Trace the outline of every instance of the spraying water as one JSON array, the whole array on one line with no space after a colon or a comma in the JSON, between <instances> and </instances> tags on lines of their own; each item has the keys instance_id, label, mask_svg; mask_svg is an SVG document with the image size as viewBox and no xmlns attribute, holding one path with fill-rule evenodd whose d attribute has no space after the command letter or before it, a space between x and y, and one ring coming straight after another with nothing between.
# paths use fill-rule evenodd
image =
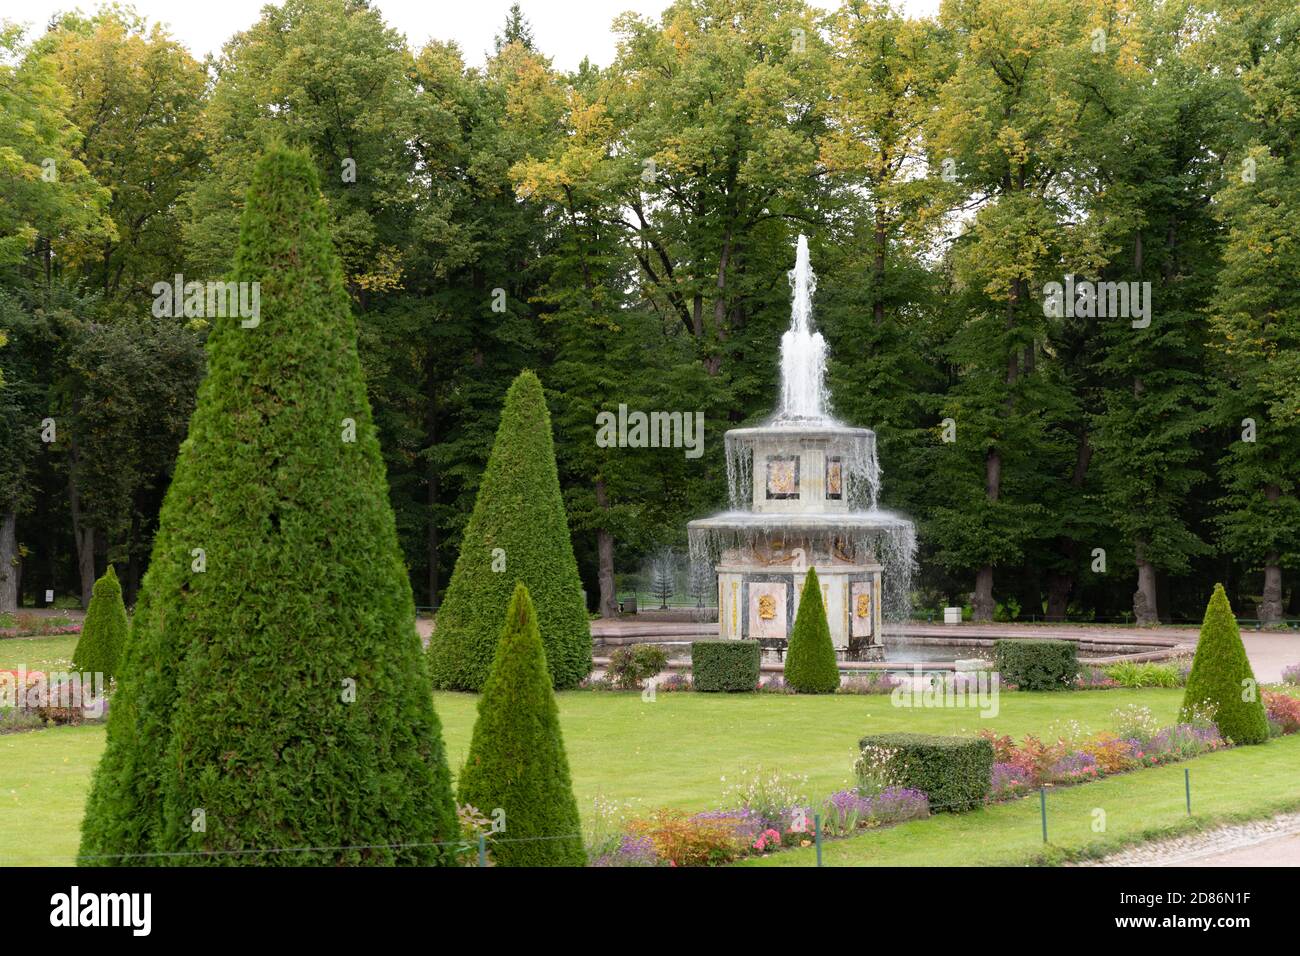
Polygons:
<instances>
[{"instance_id":1,"label":"spraying water","mask_svg":"<svg viewBox=\"0 0 1300 956\"><path fill-rule=\"evenodd\" d=\"M843 424L831 418L826 380L827 346L823 336L812 327L812 301L816 288L806 236L798 236L795 266L788 274L792 292L791 322L780 343L780 401L775 415L765 424L728 430L724 438L731 510L688 524L692 564L711 576L716 568L721 589L724 574L760 585L771 578L796 549L818 563L828 582L840 566L878 562L883 569L881 604L887 617L906 618L916 549L915 527L906 516L879 508L881 477L874 431ZM773 462L785 469L787 483L780 494L769 494ZM833 492L825 472L833 462L838 479ZM790 462L796 459L803 470L790 474ZM842 579L836 587L850 587Z\"/></svg>"},{"instance_id":2,"label":"spraying water","mask_svg":"<svg viewBox=\"0 0 1300 956\"><path fill-rule=\"evenodd\" d=\"M807 238L801 234L798 238L795 268L788 273L792 292L791 328L782 335L780 364L781 378L781 402L774 424L825 421L828 416L825 391L826 345L823 336L812 328L812 298L816 288L816 278L811 267Z\"/></svg>"}]
</instances>

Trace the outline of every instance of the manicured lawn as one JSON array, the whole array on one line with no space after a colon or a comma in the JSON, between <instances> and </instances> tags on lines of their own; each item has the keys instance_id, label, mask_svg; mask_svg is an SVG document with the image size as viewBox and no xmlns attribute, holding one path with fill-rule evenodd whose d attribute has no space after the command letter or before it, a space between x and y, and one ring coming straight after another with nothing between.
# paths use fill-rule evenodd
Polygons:
<instances>
[{"instance_id":1,"label":"manicured lawn","mask_svg":"<svg viewBox=\"0 0 1300 956\"><path fill-rule=\"evenodd\" d=\"M1180 701L1180 691L1146 690L1040 694L1004 694L998 718L983 721L976 711L912 710L892 708L887 697L663 694L653 703L643 702L637 693L572 692L559 695L561 717L580 808L586 812L594 797L634 802L637 807L674 806L696 810L717 806L727 786L743 770L758 767L808 775L807 795L816 800L849 783L857 738L870 731L910 728L937 733L972 733L984 726L1015 735L1044 732L1057 720L1074 719L1091 728L1106 728L1111 711L1125 703L1146 703L1163 722L1172 721ZM102 749L104 730L100 725L82 725L0 736L0 865L69 863L76 850L80 818L90 774ZM461 694L437 694L436 700L453 769L463 763L468 747L477 697Z\"/></svg>"},{"instance_id":2,"label":"manicured lawn","mask_svg":"<svg viewBox=\"0 0 1300 956\"><path fill-rule=\"evenodd\" d=\"M986 727L1019 737L1027 733L1043 734L1057 721L1076 720L1089 729L1108 729L1113 710L1129 703L1146 704L1163 723L1173 723L1181 702L1181 690L1151 690L1002 694L997 718L981 719L977 710L909 709L891 707L888 696L820 696L684 694L659 694L655 703L645 703L637 693L573 692L559 695L565 741L580 806L597 794L620 801L635 800L641 805L703 809L717 806L727 786L742 770L758 768L808 775L807 795L816 800L850 783L859 738L869 732L900 730L950 734L973 734ZM435 696L453 771L464 761L475 714L476 696L449 693Z\"/></svg>"},{"instance_id":3,"label":"manicured lawn","mask_svg":"<svg viewBox=\"0 0 1300 956\"><path fill-rule=\"evenodd\" d=\"M1138 771L1079 786L1048 791L1049 846L1042 844L1039 794L961 815L944 814L823 844L824 866L931 866L1010 865L1096 856L1125 844L1185 829L1197 829L1233 820L1266 816L1300 807L1300 735L1290 735L1259 746L1241 747L1202 756L1186 762ZM739 864L755 866L814 866L815 849L789 850ZM1190 769L1193 817L1186 816L1184 769ZM1093 830L1098 810L1105 812L1105 832Z\"/></svg>"},{"instance_id":4,"label":"manicured lawn","mask_svg":"<svg viewBox=\"0 0 1300 956\"><path fill-rule=\"evenodd\" d=\"M28 637L0 638L0 670L14 669L24 666L29 671L71 670L71 656L81 635L73 634L48 637Z\"/></svg>"},{"instance_id":5,"label":"manicured lawn","mask_svg":"<svg viewBox=\"0 0 1300 956\"><path fill-rule=\"evenodd\" d=\"M865 733L892 730L972 734L985 727L1014 736L1048 733L1057 722L1076 721L1087 730L1109 729L1113 710L1130 703L1147 705L1162 723L1173 723L1181 700L1181 689L1002 694L998 716L983 719L976 710L894 708L886 696L824 696L660 694L655 702L643 702L639 694L583 691L559 694L559 708L581 811L587 812L596 796L648 809L659 806L704 809L718 806L729 783L743 770L764 769L807 775L806 795L815 801L850 783L857 739ZM103 747L103 725L81 725L0 736L0 865L70 863L76 851L80 819L90 775ZM943 816L826 845L827 864L894 863L905 865L1015 861L1042 850L1036 797L959 816ZM1181 764L1052 793L1050 806L1052 843L1072 848L1184 819ZM1199 813L1257 812L1286 799L1300 801L1300 739L1299 735L1263 746L1211 755L1192 761L1195 810ZM476 696L444 693L435 695L453 771L465 760L476 710ZM75 645L76 636L0 641L0 666L61 667ZM803 851L791 851L763 861L777 865L808 865L812 859ZM1091 810L1099 806L1108 812L1107 834L1091 833Z\"/></svg>"}]
</instances>

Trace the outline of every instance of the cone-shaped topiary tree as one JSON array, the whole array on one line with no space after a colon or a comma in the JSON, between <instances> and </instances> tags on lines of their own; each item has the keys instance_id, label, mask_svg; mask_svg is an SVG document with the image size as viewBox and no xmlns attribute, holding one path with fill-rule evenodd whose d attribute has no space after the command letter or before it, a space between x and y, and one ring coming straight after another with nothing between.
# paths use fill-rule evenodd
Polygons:
<instances>
[{"instance_id":1,"label":"cone-shaped topiary tree","mask_svg":"<svg viewBox=\"0 0 1300 956\"><path fill-rule=\"evenodd\" d=\"M459 836L448 768L414 621L414 608L356 348L356 332L315 171L303 154L275 148L258 163L247 198L233 277L261 307L256 316L215 319L208 342L209 368L168 490L110 713L106 750L93 782L82 827L83 863L430 864L445 859L434 843Z\"/></svg>"},{"instance_id":2,"label":"cone-shaped topiary tree","mask_svg":"<svg viewBox=\"0 0 1300 956\"><path fill-rule=\"evenodd\" d=\"M1210 711L1222 735L1239 744L1264 743L1268 737L1267 715L1240 634L1238 625L1222 585L1217 583L1207 607L1192 666L1186 686L1180 719L1189 720L1195 712Z\"/></svg>"},{"instance_id":3,"label":"cone-shaped topiary tree","mask_svg":"<svg viewBox=\"0 0 1300 956\"><path fill-rule=\"evenodd\" d=\"M523 581L533 598L555 688L574 688L591 671L591 634L558 478L549 416L540 380L527 369L516 378L507 393L498 431L463 538L455 569L437 617L430 649L430 667L435 687L476 691L483 687L494 658L502 614L510 600L514 581Z\"/></svg>"},{"instance_id":4,"label":"cone-shaped topiary tree","mask_svg":"<svg viewBox=\"0 0 1300 956\"><path fill-rule=\"evenodd\" d=\"M467 762L459 781L459 801L489 815L498 809L504 810L505 830L492 844L496 864L507 866L584 866L586 861L553 689L537 618L528 590L520 581L511 598L490 672L480 699Z\"/></svg>"},{"instance_id":5,"label":"cone-shaped topiary tree","mask_svg":"<svg viewBox=\"0 0 1300 956\"><path fill-rule=\"evenodd\" d=\"M800 604L789 642L784 665L785 681L795 690L805 693L833 693L841 685L837 661L815 568L809 568L801 594Z\"/></svg>"},{"instance_id":6,"label":"cone-shaped topiary tree","mask_svg":"<svg viewBox=\"0 0 1300 956\"><path fill-rule=\"evenodd\" d=\"M104 575L95 582L90 603L84 620L82 632L73 654L72 662L76 672L103 673L105 682L116 676L127 635L128 621L120 584L111 564Z\"/></svg>"}]
</instances>

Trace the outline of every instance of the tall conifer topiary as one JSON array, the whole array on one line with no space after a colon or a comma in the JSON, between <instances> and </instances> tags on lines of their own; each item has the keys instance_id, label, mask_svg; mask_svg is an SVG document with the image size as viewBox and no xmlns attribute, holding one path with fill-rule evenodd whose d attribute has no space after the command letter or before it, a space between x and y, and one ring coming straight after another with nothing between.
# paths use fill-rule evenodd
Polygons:
<instances>
[{"instance_id":1,"label":"tall conifer topiary","mask_svg":"<svg viewBox=\"0 0 1300 956\"><path fill-rule=\"evenodd\" d=\"M1264 743L1268 737L1267 716L1236 621L1222 585L1217 583L1205 614L1191 670L1186 684L1181 719L1188 720L1197 712L1209 709L1222 735L1239 744Z\"/></svg>"},{"instance_id":2,"label":"tall conifer topiary","mask_svg":"<svg viewBox=\"0 0 1300 956\"><path fill-rule=\"evenodd\" d=\"M120 584L111 564L104 575L95 582L80 637L73 654L72 663L76 672L103 673L105 682L116 676L127 635L128 621Z\"/></svg>"},{"instance_id":3,"label":"tall conifer topiary","mask_svg":"<svg viewBox=\"0 0 1300 956\"><path fill-rule=\"evenodd\" d=\"M455 811L440 730L414 624L414 608L356 348L356 332L315 173L305 155L276 148L257 165L242 218L234 281L260 284L259 315L212 319L208 369L164 505L110 713L107 746L92 786L82 827L82 860L89 863L354 864L425 864L443 861L435 842L457 838Z\"/></svg>"},{"instance_id":4,"label":"tall conifer topiary","mask_svg":"<svg viewBox=\"0 0 1300 956\"><path fill-rule=\"evenodd\" d=\"M505 830L493 844L494 861L504 866L581 866L586 865L577 807L572 788L553 689L536 613L526 586L518 582L510 601L491 669L480 700L467 762L459 781L459 800L489 815L499 808L505 813Z\"/></svg>"},{"instance_id":5,"label":"tall conifer topiary","mask_svg":"<svg viewBox=\"0 0 1300 956\"><path fill-rule=\"evenodd\" d=\"M533 600L547 655L547 663L556 688L572 688L590 673L592 657L590 629L557 473L550 420L541 383L533 372L525 370L515 379L507 393L498 431L463 539L454 572L439 611L430 650L430 668L436 687L476 691L483 687L493 661L503 613L517 581L524 582Z\"/></svg>"},{"instance_id":6,"label":"tall conifer topiary","mask_svg":"<svg viewBox=\"0 0 1300 956\"><path fill-rule=\"evenodd\" d=\"M797 691L805 693L833 693L840 685L838 665L815 568L809 568L801 595L799 608L789 642L784 665L785 682Z\"/></svg>"}]
</instances>

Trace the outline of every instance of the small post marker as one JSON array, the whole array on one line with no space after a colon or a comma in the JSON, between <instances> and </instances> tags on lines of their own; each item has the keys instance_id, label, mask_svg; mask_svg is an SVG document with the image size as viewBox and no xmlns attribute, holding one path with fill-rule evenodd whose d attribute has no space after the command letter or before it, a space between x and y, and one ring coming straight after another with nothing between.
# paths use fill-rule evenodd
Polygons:
<instances>
[{"instance_id":1,"label":"small post marker","mask_svg":"<svg viewBox=\"0 0 1300 956\"><path fill-rule=\"evenodd\" d=\"M478 835L478 866L483 868L487 866L486 857L485 836L481 831Z\"/></svg>"},{"instance_id":2,"label":"small post marker","mask_svg":"<svg viewBox=\"0 0 1300 956\"><path fill-rule=\"evenodd\" d=\"M1046 787L1040 787L1040 804L1043 842L1047 844L1048 840L1047 818L1046 811Z\"/></svg>"},{"instance_id":3,"label":"small post marker","mask_svg":"<svg viewBox=\"0 0 1300 956\"><path fill-rule=\"evenodd\" d=\"M1190 779L1190 768L1184 768L1185 780L1185 784L1186 806L1188 815L1191 815Z\"/></svg>"},{"instance_id":4,"label":"small post marker","mask_svg":"<svg viewBox=\"0 0 1300 956\"><path fill-rule=\"evenodd\" d=\"M822 836L820 822L820 813L814 815L814 821L815 839L817 866L822 867Z\"/></svg>"}]
</instances>

